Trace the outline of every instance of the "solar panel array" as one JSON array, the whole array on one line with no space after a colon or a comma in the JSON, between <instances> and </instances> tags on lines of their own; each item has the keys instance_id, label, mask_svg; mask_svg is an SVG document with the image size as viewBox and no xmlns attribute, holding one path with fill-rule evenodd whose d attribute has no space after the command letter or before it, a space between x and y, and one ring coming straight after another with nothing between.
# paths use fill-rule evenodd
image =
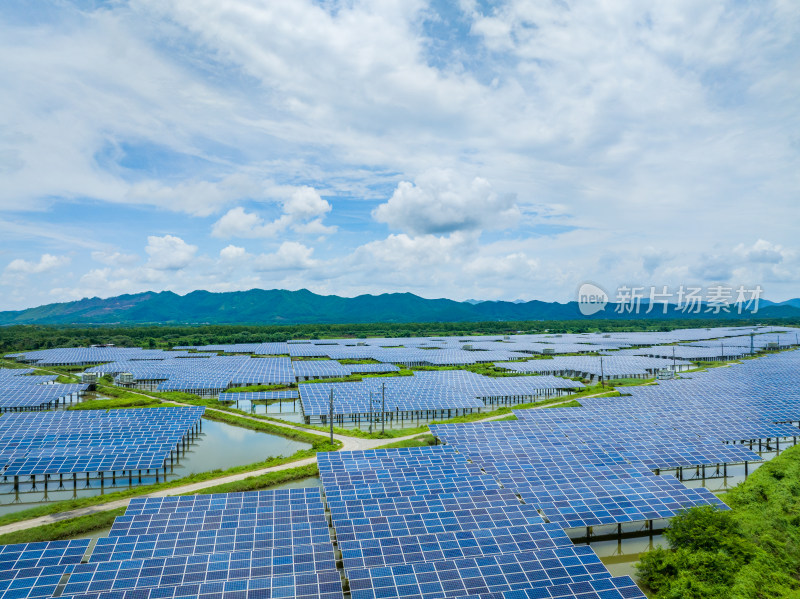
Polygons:
<instances>
[{"instance_id":1,"label":"solar panel array","mask_svg":"<svg viewBox=\"0 0 800 599\"><path fill-rule=\"evenodd\" d=\"M684 506L721 503L705 489L687 489L676 478L655 476L652 470L756 461L762 458L746 447L747 442L767 438L798 437L798 428L788 423L800 421L800 392L795 382L800 366L800 351L769 355L729 367L693 373L691 377L625 389L631 395L580 399L583 408L515 411L518 421L431 426L434 434L497 478L505 487L515 489L526 503L534 504L549 521L570 528L669 517Z\"/></svg>"},{"instance_id":2,"label":"solar panel array","mask_svg":"<svg viewBox=\"0 0 800 599\"><path fill-rule=\"evenodd\" d=\"M159 469L179 443L200 420L206 408L200 407L158 407L149 409L101 411L97 410L8 414L0 418L0 462L3 476L103 472Z\"/></svg>"},{"instance_id":3,"label":"solar panel array","mask_svg":"<svg viewBox=\"0 0 800 599\"><path fill-rule=\"evenodd\" d=\"M677 360L630 355L604 355L601 363L600 357L576 356L559 356L549 360L537 360L513 363L496 363L497 366L510 370L523 373L552 374L563 374L567 376L576 376L624 378L632 377L654 376L657 370L664 368L688 369L693 366L692 362L681 360Z\"/></svg>"},{"instance_id":4,"label":"solar panel array","mask_svg":"<svg viewBox=\"0 0 800 599\"><path fill-rule=\"evenodd\" d=\"M0 546L0 599L29 599L49 597L53 596L63 576L70 573L80 563L90 544L89 538L80 540L43 542Z\"/></svg>"},{"instance_id":5,"label":"solar panel array","mask_svg":"<svg viewBox=\"0 0 800 599\"><path fill-rule=\"evenodd\" d=\"M0 369L0 412L43 409L52 407L56 402L75 394L83 393L89 385L79 384L64 384L54 383L58 375L48 376L32 376L33 369Z\"/></svg>"},{"instance_id":6,"label":"solar panel array","mask_svg":"<svg viewBox=\"0 0 800 599\"><path fill-rule=\"evenodd\" d=\"M172 597L225 596L241 593L249 597L284 597L342 599L342 584L319 489L291 489L273 491L159 498L139 498L132 500L126 515L117 518L109 538L99 539L86 563L78 563L90 542L86 540L76 562L71 563L61 597ZM164 525L188 520L202 523L180 532L163 532ZM145 527L134 527L137 533L120 535L121 531L131 532L130 522L138 522Z\"/></svg>"},{"instance_id":7,"label":"solar panel array","mask_svg":"<svg viewBox=\"0 0 800 599\"><path fill-rule=\"evenodd\" d=\"M521 503L516 493L492 483L463 488L461 481L495 480L450 447L427 447L318 454L318 464L352 599L371 599L399 597L439 598L502 593L506 591L533 592L542 597L563 595L566 585L610 580L600 589L624 588L630 597L644 597L630 580L614 579L589 546L575 547L558 523L546 523L535 505ZM396 489L413 490L404 494Z\"/></svg>"},{"instance_id":8,"label":"solar panel array","mask_svg":"<svg viewBox=\"0 0 800 599\"><path fill-rule=\"evenodd\" d=\"M415 372L413 376L389 377L352 382L325 384L301 384L299 388L303 404L303 411L306 416L327 415L330 409L330 390L334 390L334 414L365 414L371 411L380 411L384 405L387 412L401 412L425 410L459 410L484 408L492 398L518 398L520 403L527 400L531 401L564 389L579 389L585 387L581 383L553 376L507 377L494 378L462 370L447 370L449 371Z\"/></svg>"}]
</instances>

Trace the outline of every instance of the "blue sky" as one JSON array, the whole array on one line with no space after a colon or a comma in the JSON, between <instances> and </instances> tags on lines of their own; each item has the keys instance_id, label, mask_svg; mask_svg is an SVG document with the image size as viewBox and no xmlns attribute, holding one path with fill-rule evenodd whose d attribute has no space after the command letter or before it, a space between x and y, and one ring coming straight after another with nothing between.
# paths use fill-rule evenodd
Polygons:
<instances>
[{"instance_id":1,"label":"blue sky","mask_svg":"<svg viewBox=\"0 0 800 599\"><path fill-rule=\"evenodd\" d=\"M283 288L347 295L408 290L426 297L570 300L585 280L613 290L622 285L762 285L766 297L778 301L800 296L800 211L800 4L783 0L756 3L682 0L658 3L441 0L292 0L138 0L103 2L61 0L45 3L7 1L0 4L0 270L0 310L147 290Z\"/></svg>"}]
</instances>

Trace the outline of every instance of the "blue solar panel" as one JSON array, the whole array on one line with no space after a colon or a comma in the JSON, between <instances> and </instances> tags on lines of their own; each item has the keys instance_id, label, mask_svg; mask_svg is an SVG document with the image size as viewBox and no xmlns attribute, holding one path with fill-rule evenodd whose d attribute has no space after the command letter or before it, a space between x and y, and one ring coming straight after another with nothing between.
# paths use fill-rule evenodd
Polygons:
<instances>
[{"instance_id":1,"label":"blue solar panel","mask_svg":"<svg viewBox=\"0 0 800 599\"><path fill-rule=\"evenodd\" d=\"M540 588L608 578L612 577L589 546L579 546L501 555L443 561L417 563L388 567L348 571L352 599L382 599L408 597L441 598L492 593L521 589Z\"/></svg>"},{"instance_id":2,"label":"blue solar panel","mask_svg":"<svg viewBox=\"0 0 800 599\"><path fill-rule=\"evenodd\" d=\"M163 467L166 460L178 444L199 421L206 408L200 407L160 407L151 409L102 411L94 410L67 412L25 413L9 414L0 419L0 461L3 467L2 474L6 476L158 469Z\"/></svg>"}]
</instances>

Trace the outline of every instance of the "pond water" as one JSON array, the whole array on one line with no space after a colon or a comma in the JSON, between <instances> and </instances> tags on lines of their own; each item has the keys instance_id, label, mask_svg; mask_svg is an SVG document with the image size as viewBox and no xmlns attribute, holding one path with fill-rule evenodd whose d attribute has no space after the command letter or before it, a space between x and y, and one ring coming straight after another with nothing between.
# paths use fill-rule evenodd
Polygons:
<instances>
[{"instance_id":1,"label":"pond water","mask_svg":"<svg viewBox=\"0 0 800 599\"><path fill-rule=\"evenodd\" d=\"M209 420L203 418L202 423L202 432L193 439L187 451L182 451L172 464L167 460L167 480L185 477L190 474L245 465L265 460L270 457L289 456L299 450L311 448L309 444L269 434ZM156 474L152 472L142 474L141 481L137 474L121 476L105 475L103 480L91 478L88 482L85 477L79 477L75 485L70 475L65 477L61 486L57 476L47 484L47 489L41 481L34 487L29 483L21 483L19 493L14 492L12 481L0 479L0 515L52 502L104 494L143 484L156 483ZM164 480L163 469L158 478L159 482Z\"/></svg>"}]
</instances>

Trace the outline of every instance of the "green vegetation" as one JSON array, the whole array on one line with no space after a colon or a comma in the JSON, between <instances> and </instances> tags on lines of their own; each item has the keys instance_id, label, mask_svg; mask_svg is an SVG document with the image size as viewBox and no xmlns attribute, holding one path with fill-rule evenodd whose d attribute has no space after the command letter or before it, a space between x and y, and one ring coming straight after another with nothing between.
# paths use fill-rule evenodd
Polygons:
<instances>
[{"instance_id":1,"label":"green vegetation","mask_svg":"<svg viewBox=\"0 0 800 599\"><path fill-rule=\"evenodd\" d=\"M280 470L246 478L240 481L225 483L187 494L204 494L240 492L262 490L270 487L289 482L316 476L320 473L316 464L311 464L290 469Z\"/></svg>"},{"instance_id":2,"label":"green vegetation","mask_svg":"<svg viewBox=\"0 0 800 599\"><path fill-rule=\"evenodd\" d=\"M379 449L388 448L422 447L436 445L436 438L430 434L425 434L413 438L386 444L378 447Z\"/></svg>"},{"instance_id":3,"label":"green vegetation","mask_svg":"<svg viewBox=\"0 0 800 599\"><path fill-rule=\"evenodd\" d=\"M116 517L124 514L126 508L120 508L114 510L73 518L37 527L0 535L0 544L12 544L51 541L68 539L87 534L99 530L110 527Z\"/></svg>"},{"instance_id":4,"label":"green vegetation","mask_svg":"<svg viewBox=\"0 0 800 599\"><path fill-rule=\"evenodd\" d=\"M86 346L99 343L112 343L121 347L170 348L174 346L190 345L276 342L297 339L444 336L490 335L497 336L518 333L549 333L554 334L604 332L649 331L668 331L680 328L750 325L752 320L673 319L665 320L598 319L594 320L560 320L463 322L335 324L316 324L283 326L261 325L131 326L68 326L15 325L0 327L0 352L24 351L60 347ZM785 318L777 319L764 318L758 320L764 324L785 325L800 324L800 319Z\"/></svg>"},{"instance_id":5,"label":"green vegetation","mask_svg":"<svg viewBox=\"0 0 800 599\"><path fill-rule=\"evenodd\" d=\"M633 386L637 386L653 384L656 379L654 378L640 379L642 378L619 378L621 379L606 380L605 383L606 387Z\"/></svg>"},{"instance_id":6,"label":"green vegetation","mask_svg":"<svg viewBox=\"0 0 800 599\"><path fill-rule=\"evenodd\" d=\"M582 404L576 400L572 400L566 403L544 406L546 408L563 408L582 407Z\"/></svg>"},{"instance_id":7,"label":"green vegetation","mask_svg":"<svg viewBox=\"0 0 800 599\"><path fill-rule=\"evenodd\" d=\"M88 400L69 406L67 410L100 410L117 409L155 407L164 405L157 399L155 399L140 396L136 397L131 397L108 399Z\"/></svg>"},{"instance_id":8,"label":"green vegetation","mask_svg":"<svg viewBox=\"0 0 800 599\"><path fill-rule=\"evenodd\" d=\"M771 599L800 597L800 466L800 447L794 446L760 467L743 483L726 493L723 498L733 511L721 511L708 506L692 508L673 518L670 528L664 533L669 543L669 549L658 548L644 554L638 566L640 581L654 592L655 599Z\"/></svg>"}]
</instances>

